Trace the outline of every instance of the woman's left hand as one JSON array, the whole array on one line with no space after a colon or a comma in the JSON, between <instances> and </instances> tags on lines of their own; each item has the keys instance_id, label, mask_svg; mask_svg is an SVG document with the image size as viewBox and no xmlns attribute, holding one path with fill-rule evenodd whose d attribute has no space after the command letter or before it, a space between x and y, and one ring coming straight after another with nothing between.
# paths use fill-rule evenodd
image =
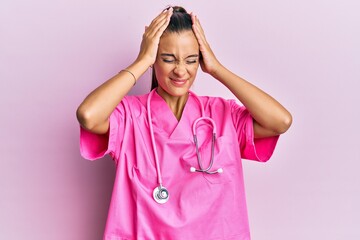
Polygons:
<instances>
[{"instance_id":1,"label":"woman's left hand","mask_svg":"<svg viewBox=\"0 0 360 240\"><path fill-rule=\"evenodd\" d=\"M192 23L193 23L192 27L195 35L199 44L199 49L201 54L200 63L202 70L207 73L211 75L214 75L216 71L221 65L219 61L217 59L210 46L205 37L204 31L197 17L197 16L192 13L191 12Z\"/></svg>"},{"instance_id":2,"label":"woman's left hand","mask_svg":"<svg viewBox=\"0 0 360 240\"><path fill-rule=\"evenodd\" d=\"M228 70L218 61L206 40L204 32L197 17L193 14L191 14L193 25L193 30L199 44L200 52L202 56L200 60L201 67L204 72L208 73L227 87L247 109L250 113L254 120L254 134L256 138L260 138L274 136L285 133L292 123L292 116L282 105L269 95L247 81Z\"/></svg>"}]
</instances>

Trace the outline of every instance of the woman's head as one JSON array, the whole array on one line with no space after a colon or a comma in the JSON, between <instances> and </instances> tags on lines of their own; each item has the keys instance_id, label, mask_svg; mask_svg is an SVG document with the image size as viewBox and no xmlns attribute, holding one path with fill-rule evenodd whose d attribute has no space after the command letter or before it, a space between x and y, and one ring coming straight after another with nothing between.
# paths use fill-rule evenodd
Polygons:
<instances>
[{"instance_id":1,"label":"woman's head","mask_svg":"<svg viewBox=\"0 0 360 240\"><path fill-rule=\"evenodd\" d=\"M173 12L169 24L161 37L156 60L153 67L152 86L151 88L153 89L160 85L161 88L172 95L181 95L188 91L194 80L199 66L199 46L196 38L192 30L192 22L191 15L187 13L185 9L181 7L173 7Z\"/></svg>"},{"instance_id":2,"label":"woman's head","mask_svg":"<svg viewBox=\"0 0 360 240\"><path fill-rule=\"evenodd\" d=\"M181 7L177 6L174 6L173 9L173 13L170 19L169 25L167 27L165 31L165 33L179 33L183 31L192 31L192 22L191 15L187 13L185 9ZM168 9L171 7L167 8Z\"/></svg>"}]
</instances>

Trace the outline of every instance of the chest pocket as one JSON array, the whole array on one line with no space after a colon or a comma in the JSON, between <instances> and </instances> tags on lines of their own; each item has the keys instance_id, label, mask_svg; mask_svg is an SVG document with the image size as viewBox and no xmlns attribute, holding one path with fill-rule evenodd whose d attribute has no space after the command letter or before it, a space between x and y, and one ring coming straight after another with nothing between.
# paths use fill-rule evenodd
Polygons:
<instances>
[{"instance_id":1,"label":"chest pocket","mask_svg":"<svg viewBox=\"0 0 360 240\"><path fill-rule=\"evenodd\" d=\"M221 136L216 139L215 147L214 152L214 159L213 164L209 172L217 171L220 167L223 171L222 173L216 173L212 174L197 172L191 173L198 177L203 176L210 184L218 184L225 183L229 182L233 180L235 174L236 168L240 161L240 155L238 154L237 145L230 137L225 136ZM193 150L182 157L183 166L188 172L191 167L195 167L196 169L200 169L197 153L194 144ZM211 159L211 139L202 145L199 149L199 156L202 163L203 168L205 169L209 167Z\"/></svg>"}]
</instances>

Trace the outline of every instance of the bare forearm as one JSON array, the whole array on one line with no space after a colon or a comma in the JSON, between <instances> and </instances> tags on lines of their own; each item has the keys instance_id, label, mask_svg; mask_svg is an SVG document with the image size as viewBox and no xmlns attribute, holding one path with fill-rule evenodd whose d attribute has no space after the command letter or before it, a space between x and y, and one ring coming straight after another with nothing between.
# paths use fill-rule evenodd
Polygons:
<instances>
[{"instance_id":1,"label":"bare forearm","mask_svg":"<svg viewBox=\"0 0 360 240\"><path fill-rule=\"evenodd\" d=\"M132 72L137 80L147 69L149 64L147 64L142 61L136 61L126 69L131 72L122 71L117 74L97 88L88 95L80 105L77 110L77 118L82 126L87 129L99 133L104 133L107 131L108 123L108 119L110 115L126 94L130 91L134 84L134 77L131 75Z\"/></svg>"},{"instance_id":2,"label":"bare forearm","mask_svg":"<svg viewBox=\"0 0 360 240\"><path fill-rule=\"evenodd\" d=\"M196 16L192 13L193 30L200 46L200 51L202 55L201 63L201 67L204 72L208 73L225 85L245 106L247 108L254 119L254 129L255 137L266 137L280 134L286 131L290 127L292 119L291 115L283 106L270 96L250 83L225 68L217 59L205 37L204 31L201 26L200 22Z\"/></svg>"},{"instance_id":3,"label":"bare forearm","mask_svg":"<svg viewBox=\"0 0 360 240\"><path fill-rule=\"evenodd\" d=\"M254 119L256 123L260 125L260 127L269 132L273 132L275 136L275 134L280 134L285 132L290 126L292 121L292 117L290 113L277 101L269 95L263 91L247 81L231 72L223 66L220 66L212 75L218 80L222 83L231 91L248 110ZM269 135L267 132L265 135Z\"/></svg>"},{"instance_id":4,"label":"bare forearm","mask_svg":"<svg viewBox=\"0 0 360 240\"><path fill-rule=\"evenodd\" d=\"M122 71L107 81L96 89L86 97L77 110L77 117L81 125L92 132L100 134L104 134L108 131L109 123L108 119L110 115L123 98L130 90L134 84L134 79L133 74L137 80L156 60L157 51L160 38L168 25L173 11L174 10L171 8L159 14L150 24L145 30L137 59L134 63L126 69L132 73Z\"/></svg>"}]
</instances>

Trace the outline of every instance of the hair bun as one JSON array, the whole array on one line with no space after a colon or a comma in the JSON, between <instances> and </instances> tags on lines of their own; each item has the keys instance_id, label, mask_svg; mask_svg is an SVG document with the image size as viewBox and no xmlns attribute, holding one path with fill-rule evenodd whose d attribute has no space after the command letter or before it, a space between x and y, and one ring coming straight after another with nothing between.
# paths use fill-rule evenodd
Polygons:
<instances>
[{"instance_id":1,"label":"hair bun","mask_svg":"<svg viewBox=\"0 0 360 240\"><path fill-rule=\"evenodd\" d=\"M187 12L183 7L179 6L170 6L165 9L167 10L171 8L173 8L173 13L187 13Z\"/></svg>"}]
</instances>

